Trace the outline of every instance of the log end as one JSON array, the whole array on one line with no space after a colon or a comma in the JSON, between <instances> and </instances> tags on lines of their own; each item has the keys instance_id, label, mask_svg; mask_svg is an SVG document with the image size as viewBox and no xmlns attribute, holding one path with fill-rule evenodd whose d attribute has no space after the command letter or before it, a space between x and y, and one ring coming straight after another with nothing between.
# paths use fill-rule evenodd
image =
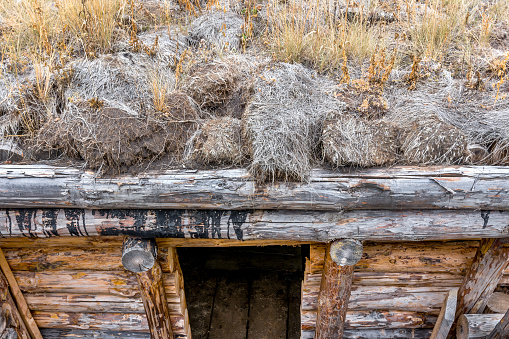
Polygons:
<instances>
[{"instance_id":1,"label":"log end","mask_svg":"<svg viewBox=\"0 0 509 339\"><path fill-rule=\"evenodd\" d=\"M147 271L154 266L157 254L155 239L146 239L135 237L128 237L124 240L122 256L122 263L125 269L135 273L139 273Z\"/></svg>"},{"instance_id":2,"label":"log end","mask_svg":"<svg viewBox=\"0 0 509 339\"><path fill-rule=\"evenodd\" d=\"M331 245L330 250L331 259L336 263L341 266L352 266L356 264L362 257L363 251L363 247L362 242L354 239L343 239L334 241Z\"/></svg>"},{"instance_id":3,"label":"log end","mask_svg":"<svg viewBox=\"0 0 509 339\"><path fill-rule=\"evenodd\" d=\"M456 330L456 335L457 339L465 339L469 338L469 326L467 318L463 315L459 318Z\"/></svg>"}]
</instances>

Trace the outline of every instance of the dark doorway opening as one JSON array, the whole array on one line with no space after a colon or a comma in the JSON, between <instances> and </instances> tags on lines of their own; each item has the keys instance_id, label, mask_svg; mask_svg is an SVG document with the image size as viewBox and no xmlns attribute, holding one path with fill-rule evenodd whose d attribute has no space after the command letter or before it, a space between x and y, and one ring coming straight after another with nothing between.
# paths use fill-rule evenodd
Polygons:
<instances>
[{"instance_id":1,"label":"dark doorway opening","mask_svg":"<svg viewBox=\"0 0 509 339\"><path fill-rule=\"evenodd\" d=\"M203 248L178 248L179 259L183 273L185 293L193 339L275 339L279 338L292 339L300 338L300 321L301 283L303 278L304 258L309 249L305 246L269 246L265 247Z\"/></svg>"}]
</instances>

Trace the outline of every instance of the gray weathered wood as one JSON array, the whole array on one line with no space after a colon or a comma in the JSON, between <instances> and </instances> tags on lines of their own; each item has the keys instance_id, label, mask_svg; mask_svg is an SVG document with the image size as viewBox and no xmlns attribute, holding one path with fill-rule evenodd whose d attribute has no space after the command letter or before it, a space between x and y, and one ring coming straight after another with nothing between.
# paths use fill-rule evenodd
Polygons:
<instances>
[{"instance_id":1,"label":"gray weathered wood","mask_svg":"<svg viewBox=\"0 0 509 339\"><path fill-rule=\"evenodd\" d=\"M458 289L456 288L450 291L446 297L431 336L431 339L446 339L455 319L455 314L456 310Z\"/></svg>"},{"instance_id":2,"label":"gray weathered wood","mask_svg":"<svg viewBox=\"0 0 509 339\"><path fill-rule=\"evenodd\" d=\"M472 264L469 270L465 276L458 292L458 300L455 319L457 322L462 314L473 313L482 313L484 310L489 299L502 277L504 271L509 263L509 238L503 239L483 239L477 251ZM450 335L455 332L455 325L453 325Z\"/></svg>"},{"instance_id":3,"label":"gray weathered wood","mask_svg":"<svg viewBox=\"0 0 509 339\"><path fill-rule=\"evenodd\" d=\"M285 240L314 242L319 241L325 242L340 238L352 238L360 240L387 241L454 240L509 237L509 212L493 211L487 216L483 211L441 211L433 210L415 211L361 210L346 212L301 211L271 210L243 211L197 210L93 210L71 209L12 209L0 211L0 234L4 237L49 237L56 236L131 235L144 237L195 238L246 240Z\"/></svg>"},{"instance_id":4,"label":"gray weathered wood","mask_svg":"<svg viewBox=\"0 0 509 339\"><path fill-rule=\"evenodd\" d=\"M495 327L500 321L504 315L502 314L464 314L459 318L458 325L456 331L456 338L459 339L481 338L485 338L492 332Z\"/></svg>"},{"instance_id":5,"label":"gray weathered wood","mask_svg":"<svg viewBox=\"0 0 509 339\"><path fill-rule=\"evenodd\" d=\"M139 208L212 209L231 210L254 209L346 210L357 209L438 209L509 210L509 167L468 166L458 167L402 167L366 169L349 172L322 170L313 170L308 183L281 183L258 185L245 169L199 171L195 170L176 170L112 178L97 177L94 173L71 168L36 165L1 165L0 173L0 207L7 208L33 207L38 208L50 207L99 208Z\"/></svg>"},{"instance_id":6,"label":"gray weathered wood","mask_svg":"<svg viewBox=\"0 0 509 339\"><path fill-rule=\"evenodd\" d=\"M488 336L487 339L507 339L509 336L509 307L506 312L502 318L497 324L493 330Z\"/></svg>"},{"instance_id":7,"label":"gray weathered wood","mask_svg":"<svg viewBox=\"0 0 509 339\"><path fill-rule=\"evenodd\" d=\"M138 273L147 271L154 266L157 256L157 247L155 239L149 239L129 236L124 239L122 254L122 263L125 269L131 272Z\"/></svg>"},{"instance_id":8,"label":"gray weathered wood","mask_svg":"<svg viewBox=\"0 0 509 339\"><path fill-rule=\"evenodd\" d=\"M343 239L332 242L330 248L330 257L332 261L341 266L351 266L357 264L360 259L362 258L363 250L362 242L354 239Z\"/></svg>"},{"instance_id":9,"label":"gray weathered wood","mask_svg":"<svg viewBox=\"0 0 509 339\"><path fill-rule=\"evenodd\" d=\"M351 329L353 330L345 329L343 339L406 339L410 338L415 339L429 339L431 333L431 329L399 329L395 330L387 329ZM301 339L314 339L315 331L313 330L306 330L302 332Z\"/></svg>"},{"instance_id":10,"label":"gray weathered wood","mask_svg":"<svg viewBox=\"0 0 509 339\"><path fill-rule=\"evenodd\" d=\"M488 300L486 305L489 312L486 313L502 313L507 312L505 311L509 309L509 294L507 294L503 292L494 292L490 297Z\"/></svg>"}]
</instances>

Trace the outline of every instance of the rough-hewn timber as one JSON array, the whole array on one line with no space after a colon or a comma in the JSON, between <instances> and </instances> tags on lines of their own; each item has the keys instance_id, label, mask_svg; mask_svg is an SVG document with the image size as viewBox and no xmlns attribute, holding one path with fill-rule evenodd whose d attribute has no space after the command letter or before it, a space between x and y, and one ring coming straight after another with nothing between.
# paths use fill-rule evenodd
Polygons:
<instances>
[{"instance_id":1,"label":"rough-hewn timber","mask_svg":"<svg viewBox=\"0 0 509 339\"><path fill-rule=\"evenodd\" d=\"M456 239L476 239L484 237L494 238L509 237L509 211L463 211L428 210L412 211L366 210L343 212L268 210L245 211L195 210L94 210L72 209L9 209L0 211L0 235L6 237L33 237L113 235L128 235L150 237L249 240L322 241L328 241L340 238L352 238L360 240L387 241L451 240Z\"/></svg>"},{"instance_id":2,"label":"rough-hewn timber","mask_svg":"<svg viewBox=\"0 0 509 339\"><path fill-rule=\"evenodd\" d=\"M493 330L503 317L503 314L463 314L458 321L458 325L456 331L456 339L484 338L486 338Z\"/></svg>"},{"instance_id":3,"label":"rough-hewn timber","mask_svg":"<svg viewBox=\"0 0 509 339\"><path fill-rule=\"evenodd\" d=\"M499 322L495 327L492 332L488 335L487 339L507 339L509 336L509 307L506 312L502 318Z\"/></svg>"},{"instance_id":4,"label":"rough-hewn timber","mask_svg":"<svg viewBox=\"0 0 509 339\"><path fill-rule=\"evenodd\" d=\"M456 312L455 320L458 321L459 317L467 313L482 313L489 299L502 277L504 271L509 263L509 239L483 239L476 253L474 260L461 285L458 292L458 302ZM455 333L455 325L452 326L450 337Z\"/></svg>"},{"instance_id":5,"label":"rough-hewn timber","mask_svg":"<svg viewBox=\"0 0 509 339\"><path fill-rule=\"evenodd\" d=\"M430 339L446 339L455 319L455 314L456 310L458 289L454 289L450 290L445 299L441 310L431 336Z\"/></svg>"},{"instance_id":6,"label":"rough-hewn timber","mask_svg":"<svg viewBox=\"0 0 509 339\"><path fill-rule=\"evenodd\" d=\"M253 209L347 210L358 209L440 209L509 210L509 167L466 166L462 167L402 167L366 169L348 172L316 170L312 172L308 183L282 183L258 185L245 169L203 171L193 170L170 171L112 178L97 177L95 173L64 167L13 165L1 165L0 170L0 206L6 208L44 207L103 208L122 208L203 209L236 210Z\"/></svg>"}]
</instances>

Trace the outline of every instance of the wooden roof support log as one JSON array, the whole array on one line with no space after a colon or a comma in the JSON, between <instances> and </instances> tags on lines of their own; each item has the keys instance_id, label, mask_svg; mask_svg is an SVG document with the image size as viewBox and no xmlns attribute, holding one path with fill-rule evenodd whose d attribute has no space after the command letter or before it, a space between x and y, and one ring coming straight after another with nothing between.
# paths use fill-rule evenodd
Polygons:
<instances>
[{"instance_id":1,"label":"wooden roof support log","mask_svg":"<svg viewBox=\"0 0 509 339\"><path fill-rule=\"evenodd\" d=\"M350 296L353 278L354 266L360 259L362 255L362 243L356 240L351 239L337 240L327 247L318 303L318 307L316 325L316 339L336 338L341 339L343 334L348 303Z\"/></svg>"},{"instance_id":2,"label":"wooden roof support log","mask_svg":"<svg viewBox=\"0 0 509 339\"><path fill-rule=\"evenodd\" d=\"M424 167L399 167L366 169L349 172L313 170L307 183L281 183L258 185L245 169L199 171L195 170L176 170L112 178L101 178L95 173L71 168L36 165L1 165L0 170L0 206L7 208L24 208L28 206L34 208L56 207L91 208L122 208L201 209L238 210L249 209L351 210L356 209L430 209L509 210L509 167L488 166Z\"/></svg>"},{"instance_id":3,"label":"wooden roof support log","mask_svg":"<svg viewBox=\"0 0 509 339\"><path fill-rule=\"evenodd\" d=\"M509 212L499 211L486 212L482 211L456 211L434 210L401 211L381 210L362 210L343 212L270 210L242 211L198 210L132 210L34 209L0 210L0 233L5 237L14 237L93 236L132 235L144 237L192 238L209 239L213 242L219 239L243 240L283 240L292 241L325 242L343 238L353 238L361 240L388 241L454 240L509 237Z\"/></svg>"},{"instance_id":4,"label":"wooden roof support log","mask_svg":"<svg viewBox=\"0 0 509 339\"><path fill-rule=\"evenodd\" d=\"M482 313L484 310L489 299L502 277L504 271L509 263L509 238L501 239L482 239L471 266L464 278L458 292L458 301L455 319L458 320L461 315L471 313ZM454 324L450 336L452 336L455 330Z\"/></svg>"},{"instance_id":5,"label":"wooden roof support log","mask_svg":"<svg viewBox=\"0 0 509 339\"><path fill-rule=\"evenodd\" d=\"M504 316L503 314L465 314L460 317L458 321L458 325L456 331L456 339L484 338L491 334L496 326Z\"/></svg>"},{"instance_id":6,"label":"wooden roof support log","mask_svg":"<svg viewBox=\"0 0 509 339\"><path fill-rule=\"evenodd\" d=\"M14 307L11 312L20 317L21 323L17 329L19 337L23 339L23 336L19 334L25 331L29 334L28 338L37 339L42 339L42 336L36 323L32 316L29 308L24 297L12 272L2 250L0 248L0 268L1 280L3 280L3 285L7 286L7 291L4 293L8 293L8 302L10 305L10 299L12 299L14 303Z\"/></svg>"},{"instance_id":7,"label":"wooden roof support log","mask_svg":"<svg viewBox=\"0 0 509 339\"><path fill-rule=\"evenodd\" d=\"M509 308L502 318L495 327L492 332L488 335L486 339L505 339L509 338Z\"/></svg>"},{"instance_id":8,"label":"wooden roof support log","mask_svg":"<svg viewBox=\"0 0 509 339\"><path fill-rule=\"evenodd\" d=\"M145 239L134 237L127 237L124 241L122 257L122 262L127 270L136 273L137 278L146 315L152 339L174 339L171 323L170 314L162 277L162 270L156 259L156 255L157 251L154 239Z\"/></svg>"},{"instance_id":9,"label":"wooden roof support log","mask_svg":"<svg viewBox=\"0 0 509 339\"><path fill-rule=\"evenodd\" d=\"M446 339L455 319L455 314L456 310L458 289L456 288L451 290L448 294L445 299L441 310L439 316L435 325L430 339Z\"/></svg>"}]
</instances>

